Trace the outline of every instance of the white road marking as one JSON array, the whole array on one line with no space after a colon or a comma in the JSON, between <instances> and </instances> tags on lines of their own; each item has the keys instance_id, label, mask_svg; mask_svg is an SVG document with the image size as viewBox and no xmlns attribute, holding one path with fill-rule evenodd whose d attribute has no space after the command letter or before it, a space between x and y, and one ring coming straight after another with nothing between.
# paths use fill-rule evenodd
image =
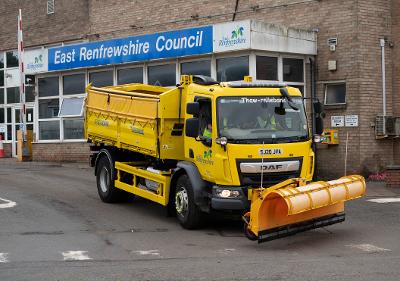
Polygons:
<instances>
[{"instance_id":1,"label":"white road marking","mask_svg":"<svg viewBox=\"0 0 400 281\"><path fill-rule=\"evenodd\" d=\"M376 253L377 252L384 252L391 251L390 249L382 248L376 246L371 244L352 244L348 245L345 245L349 247L358 249L363 251L372 253L372 252Z\"/></svg>"},{"instance_id":2,"label":"white road marking","mask_svg":"<svg viewBox=\"0 0 400 281\"><path fill-rule=\"evenodd\" d=\"M140 255L145 255L160 256L159 250L139 250L137 251L133 251L136 253Z\"/></svg>"},{"instance_id":3,"label":"white road marking","mask_svg":"<svg viewBox=\"0 0 400 281\"><path fill-rule=\"evenodd\" d=\"M378 198L374 199L370 199L366 201L377 203L391 203L400 202L400 198Z\"/></svg>"},{"instance_id":4,"label":"white road marking","mask_svg":"<svg viewBox=\"0 0 400 281\"><path fill-rule=\"evenodd\" d=\"M65 252L62 252L62 253L64 260L64 261L81 260L91 260L87 253L89 253L86 251L69 251Z\"/></svg>"},{"instance_id":5,"label":"white road marking","mask_svg":"<svg viewBox=\"0 0 400 281\"><path fill-rule=\"evenodd\" d=\"M8 253L0 253L0 263L7 263L8 261Z\"/></svg>"},{"instance_id":6,"label":"white road marking","mask_svg":"<svg viewBox=\"0 0 400 281\"><path fill-rule=\"evenodd\" d=\"M2 198L0 198L0 208L8 208L15 207L17 204L18 203ZM6 203L1 203L1 201L3 201Z\"/></svg>"}]
</instances>

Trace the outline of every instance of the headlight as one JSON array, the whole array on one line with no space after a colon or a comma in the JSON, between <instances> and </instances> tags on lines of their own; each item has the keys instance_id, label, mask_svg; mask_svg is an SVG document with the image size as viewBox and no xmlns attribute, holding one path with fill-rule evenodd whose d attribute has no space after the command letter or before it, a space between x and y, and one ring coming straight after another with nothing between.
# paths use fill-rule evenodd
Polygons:
<instances>
[{"instance_id":1,"label":"headlight","mask_svg":"<svg viewBox=\"0 0 400 281\"><path fill-rule=\"evenodd\" d=\"M221 189L217 189L216 191L216 195L219 197L224 198L235 198L240 196L240 192L236 190Z\"/></svg>"}]
</instances>

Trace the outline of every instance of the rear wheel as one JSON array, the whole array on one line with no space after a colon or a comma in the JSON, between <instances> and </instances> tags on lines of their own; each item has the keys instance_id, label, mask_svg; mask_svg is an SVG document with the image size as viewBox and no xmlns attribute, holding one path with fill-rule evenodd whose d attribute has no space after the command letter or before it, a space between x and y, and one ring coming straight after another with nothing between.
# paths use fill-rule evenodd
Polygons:
<instances>
[{"instance_id":1,"label":"rear wheel","mask_svg":"<svg viewBox=\"0 0 400 281\"><path fill-rule=\"evenodd\" d=\"M99 196L103 202L112 203L118 201L121 197L121 193L114 185L114 178L115 180L113 164L107 156L102 156L98 163L96 175L97 184L98 192Z\"/></svg>"},{"instance_id":2,"label":"rear wheel","mask_svg":"<svg viewBox=\"0 0 400 281\"><path fill-rule=\"evenodd\" d=\"M189 229L193 229L197 228L201 226L204 219L204 214L200 210L195 204L194 199L194 193L193 188L189 179L187 175L182 175L177 181L176 187L175 198L175 203L176 215L180 223L184 228Z\"/></svg>"}]
</instances>

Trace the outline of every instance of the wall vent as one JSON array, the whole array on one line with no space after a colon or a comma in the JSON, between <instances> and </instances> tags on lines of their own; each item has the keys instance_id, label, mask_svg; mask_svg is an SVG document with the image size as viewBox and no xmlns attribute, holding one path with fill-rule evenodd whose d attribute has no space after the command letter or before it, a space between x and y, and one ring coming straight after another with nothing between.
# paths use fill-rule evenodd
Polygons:
<instances>
[{"instance_id":1,"label":"wall vent","mask_svg":"<svg viewBox=\"0 0 400 281\"><path fill-rule=\"evenodd\" d=\"M55 1L53 0L47 0L47 14L53 14L55 11Z\"/></svg>"}]
</instances>

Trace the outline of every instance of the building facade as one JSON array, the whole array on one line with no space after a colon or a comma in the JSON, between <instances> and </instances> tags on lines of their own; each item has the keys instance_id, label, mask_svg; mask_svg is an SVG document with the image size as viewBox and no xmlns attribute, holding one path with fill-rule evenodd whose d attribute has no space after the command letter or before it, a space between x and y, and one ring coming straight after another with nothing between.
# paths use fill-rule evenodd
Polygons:
<instances>
[{"instance_id":1,"label":"building facade","mask_svg":"<svg viewBox=\"0 0 400 281\"><path fill-rule=\"evenodd\" d=\"M338 136L339 144L321 144L317 146L317 172L322 177L334 177L349 173L362 173L366 175L384 170L386 166L400 162L400 142L396 135L396 125L400 127L400 118L382 118L385 98L386 116L400 116L400 82L398 61L400 41L399 4L391 0L365 1L325 0L297 1L293 0L267 1L247 0L186 1L92 0L16 1L7 0L0 2L0 22L2 31L0 35L0 133L5 139L6 153L14 157L18 152L15 144L21 106L19 102L16 16L20 7L23 16L26 70L34 81L27 89L27 126L34 131L33 159L48 161L87 161L89 147L83 138L83 119L80 109L88 83L101 86L138 82L167 86L172 86L179 82L179 75L191 73L209 75L220 81L241 80L245 74L257 80L280 81L299 88L305 97L310 97L313 90L326 107L325 127ZM115 53L119 45L121 54ZM385 56L382 69L382 52ZM383 80L387 86L383 92Z\"/></svg>"}]
</instances>

